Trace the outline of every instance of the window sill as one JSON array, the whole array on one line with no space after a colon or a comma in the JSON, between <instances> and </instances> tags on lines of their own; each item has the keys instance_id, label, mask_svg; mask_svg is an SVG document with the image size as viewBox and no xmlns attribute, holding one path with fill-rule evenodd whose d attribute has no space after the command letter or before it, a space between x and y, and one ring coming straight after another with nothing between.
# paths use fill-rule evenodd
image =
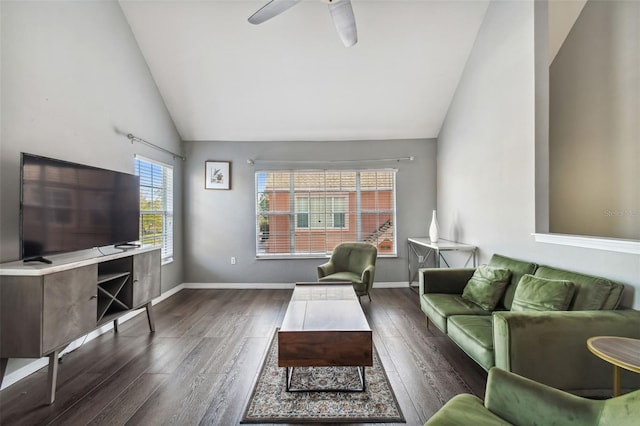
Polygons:
<instances>
[{"instance_id":1,"label":"window sill","mask_svg":"<svg viewBox=\"0 0 640 426\"><path fill-rule=\"evenodd\" d=\"M536 242L562 245L585 248L633 254L640 254L640 241L582 236L577 235L557 234L533 233Z\"/></svg>"}]
</instances>

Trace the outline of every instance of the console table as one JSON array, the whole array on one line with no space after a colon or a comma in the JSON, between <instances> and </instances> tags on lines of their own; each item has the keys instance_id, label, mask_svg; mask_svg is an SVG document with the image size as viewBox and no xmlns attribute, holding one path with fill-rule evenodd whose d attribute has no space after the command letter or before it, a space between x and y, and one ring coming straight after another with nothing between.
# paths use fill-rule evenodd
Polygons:
<instances>
[{"instance_id":1,"label":"console table","mask_svg":"<svg viewBox=\"0 0 640 426\"><path fill-rule=\"evenodd\" d=\"M447 252L467 252L468 256L464 264L464 267L468 266L471 261L474 268L477 266L476 253L477 247L472 245L450 241L442 239L435 243L431 242L429 237L412 237L408 239L408 261L409 287L412 288L412 284L416 277L418 269L425 267L430 258L433 256L436 268L440 268L443 261L446 267L451 267L443 254ZM415 270L412 270L412 258L417 265Z\"/></svg>"},{"instance_id":2,"label":"console table","mask_svg":"<svg viewBox=\"0 0 640 426\"><path fill-rule=\"evenodd\" d=\"M151 299L160 296L160 283L161 257L159 248L116 250L108 254L100 254L97 249L75 254L50 256L51 264L16 261L0 265L0 382L1 385L9 358L40 358L48 355L49 361L47 397L49 404L54 403L59 352L70 343L112 320L117 333L117 318L133 310L145 307L150 330L155 330Z\"/></svg>"}]
</instances>

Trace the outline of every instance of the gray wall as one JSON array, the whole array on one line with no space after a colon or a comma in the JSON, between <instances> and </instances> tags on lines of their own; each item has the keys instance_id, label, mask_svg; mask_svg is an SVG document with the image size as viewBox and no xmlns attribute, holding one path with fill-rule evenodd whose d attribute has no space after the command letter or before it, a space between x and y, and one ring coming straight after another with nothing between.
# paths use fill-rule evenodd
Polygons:
<instances>
[{"instance_id":1,"label":"gray wall","mask_svg":"<svg viewBox=\"0 0 640 426\"><path fill-rule=\"evenodd\" d=\"M255 167L247 164L247 159L280 159L285 161L377 159L415 156L415 161L355 164L348 167L386 167L397 168L397 208L398 258L380 258L377 263L375 282L407 282L407 236L426 236L432 210L435 206L436 145L434 140L391 140L385 141L315 142L306 141L290 142L185 142L185 151L188 157L185 167L185 193L184 197L185 221L185 283L287 283L316 280L316 266L325 259L265 260L255 259ZM231 191L204 190L204 169L206 160L232 161ZM287 164L283 162L283 167L308 168L314 165ZM230 265L230 256L237 257L237 265ZM319 164L319 168L326 168L327 164Z\"/></svg>"},{"instance_id":2,"label":"gray wall","mask_svg":"<svg viewBox=\"0 0 640 426\"><path fill-rule=\"evenodd\" d=\"M480 246L480 262L486 262L493 253L531 260L536 262L611 278L628 285L623 304L640 308L640 299L637 294L640 287L640 260L637 255L539 243L535 242L531 235L535 230L536 133L535 110L536 106L534 64L534 2L509 2L497 1L490 4L438 140L438 212L443 236L458 233L460 240Z\"/></svg>"},{"instance_id":3,"label":"gray wall","mask_svg":"<svg viewBox=\"0 0 640 426\"><path fill-rule=\"evenodd\" d=\"M19 259L19 169L20 151L131 173L134 171L134 154L175 165L175 261L162 269L162 291L167 290L182 282L181 199L181 161L144 145L130 143L124 135L130 132L175 152L181 150L181 141L118 3L113 1L64 1L24 2L2 1L2 108L0 210L0 261Z\"/></svg>"},{"instance_id":4,"label":"gray wall","mask_svg":"<svg viewBox=\"0 0 640 426\"><path fill-rule=\"evenodd\" d=\"M550 163L550 193L549 232L586 235L640 240L640 81L640 2L603 1L588 1L550 67L549 137Z\"/></svg>"}]
</instances>

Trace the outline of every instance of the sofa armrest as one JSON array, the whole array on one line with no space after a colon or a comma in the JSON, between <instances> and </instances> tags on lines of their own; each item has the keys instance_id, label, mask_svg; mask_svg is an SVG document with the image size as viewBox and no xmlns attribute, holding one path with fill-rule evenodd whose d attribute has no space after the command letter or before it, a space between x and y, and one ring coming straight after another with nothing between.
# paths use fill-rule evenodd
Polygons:
<instances>
[{"instance_id":1,"label":"sofa armrest","mask_svg":"<svg viewBox=\"0 0 640 426\"><path fill-rule=\"evenodd\" d=\"M372 284L375 271L375 267L374 265L370 265L366 267L362 273L361 278L362 282L366 283L367 285L368 291L370 288L370 284Z\"/></svg>"},{"instance_id":2,"label":"sofa armrest","mask_svg":"<svg viewBox=\"0 0 640 426\"><path fill-rule=\"evenodd\" d=\"M520 426L554 424L594 425L598 423L598 417L604 406L604 401L590 401L536 382L512 373L494 367L489 372L484 403L486 408L501 418L509 422Z\"/></svg>"},{"instance_id":3,"label":"sofa armrest","mask_svg":"<svg viewBox=\"0 0 640 426\"><path fill-rule=\"evenodd\" d=\"M493 312L493 335L495 359L495 366L521 375L541 383L560 389L587 396L596 395L610 395L612 387L612 366L588 351L586 342L589 337L607 335L640 338L640 311L632 310L621 310L617 311L567 311L545 312ZM627 372L622 372L622 388L640 388L640 375Z\"/></svg>"},{"instance_id":4,"label":"sofa armrest","mask_svg":"<svg viewBox=\"0 0 640 426\"><path fill-rule=\"evenodd\" d=\"M475 268L423 268L418 270L420 289L420 295L432 293L462 294L464 288L469 280L473 275Z\"/></svg>"},{"instance_id":5,"label":"sofa armrest","mask_svg":"<svg viewBox=\"0 0 640 426\"><path fill-rule=\"evenodd\" d=\"M317 273L318 279L325 277L334 273L334 267L333 263L330 261L321 265L317 266Z\"/></svg>"}]
</instances>

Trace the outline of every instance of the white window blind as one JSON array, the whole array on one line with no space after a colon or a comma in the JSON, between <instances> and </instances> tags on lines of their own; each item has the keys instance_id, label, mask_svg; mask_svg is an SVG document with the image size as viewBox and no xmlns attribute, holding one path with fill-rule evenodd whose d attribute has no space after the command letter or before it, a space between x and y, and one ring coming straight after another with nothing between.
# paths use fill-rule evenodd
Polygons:
<instances>
[{"instance_id":1,"label":"white window blind","mask_svg":"<svg viewBox=\"0 0 640 426\"><path fill-rule=\"evenodd\" d=\"M135 160L135 174L140 177L140 241L144 245L160 246L163 263L171 262L173 255L173 167L137 156Z\"/></svg>"},{"instance_id":2,"label":"white window blind","mask_svg":"<svg viewBox=\"0 0 640 426\"><path fill-rule=\"evenodd\" d=\"M325 255L331 252L338 243L351 241L367 242L377 246L380 255L396 255L395 209L395 169L370 169L366 170L278 170L256 171L256 257L276 257Z\"/></svg>"}]
</instances>

